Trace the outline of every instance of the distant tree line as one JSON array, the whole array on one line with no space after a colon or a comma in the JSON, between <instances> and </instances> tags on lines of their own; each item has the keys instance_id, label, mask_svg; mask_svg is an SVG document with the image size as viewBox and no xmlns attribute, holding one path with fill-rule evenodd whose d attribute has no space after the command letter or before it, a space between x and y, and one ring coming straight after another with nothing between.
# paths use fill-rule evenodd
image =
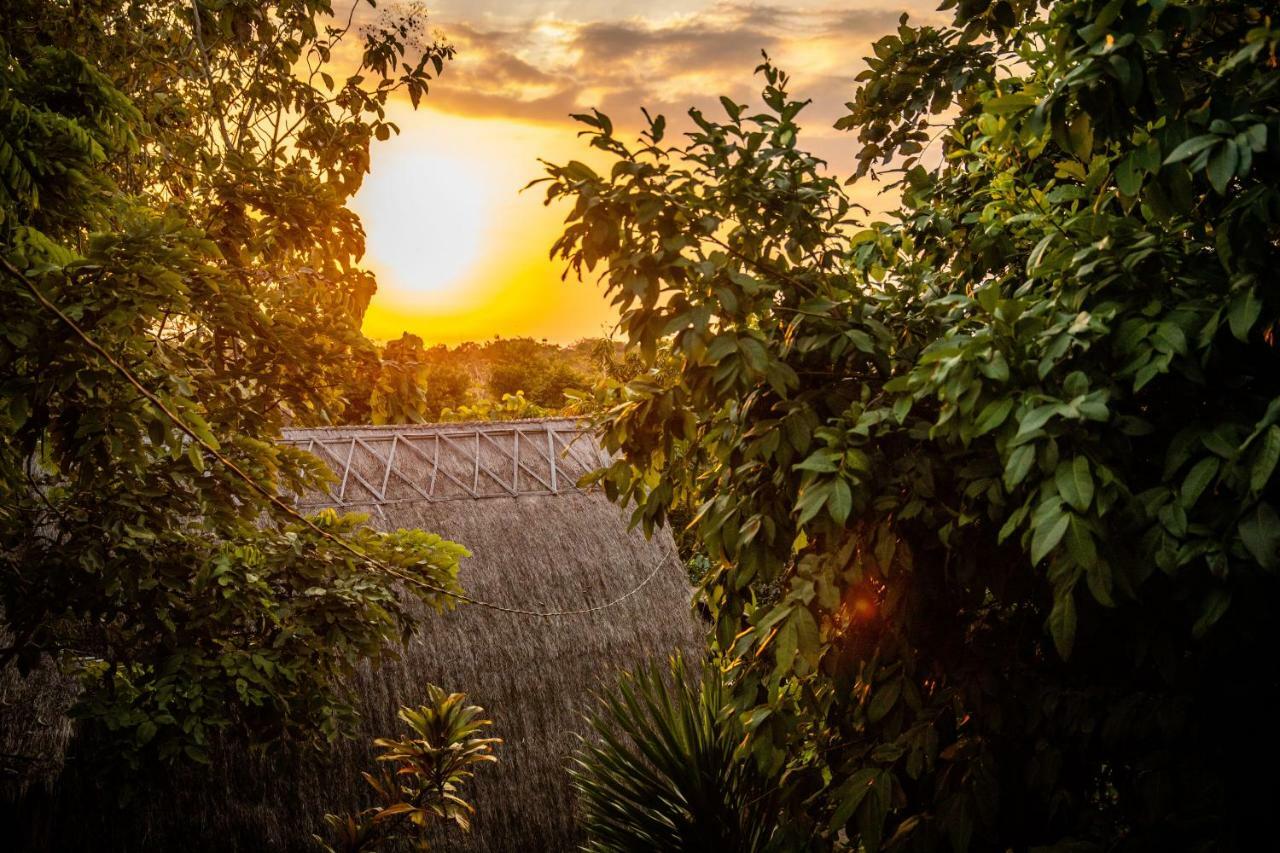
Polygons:
<instances>
[{"instance_id":1,"label":"distant tree line","mask_svg":"<svg viewBox=\"0 0 1280 853\"><path fill-rule=\"evenodd\" d=\"M545 416L574 411L575 401L591 394L600 384L632 377L639 371L635 355L628 356L621 344L598 338L586 338L567 346L526 338L495 338L489 341L427 346L419 336L405 332L400 338L386 343L367 354L346 391L349 404L343 415L343 423L393 424L433 422L443 420L494 420Z\"/></svg>"}]
</instances>

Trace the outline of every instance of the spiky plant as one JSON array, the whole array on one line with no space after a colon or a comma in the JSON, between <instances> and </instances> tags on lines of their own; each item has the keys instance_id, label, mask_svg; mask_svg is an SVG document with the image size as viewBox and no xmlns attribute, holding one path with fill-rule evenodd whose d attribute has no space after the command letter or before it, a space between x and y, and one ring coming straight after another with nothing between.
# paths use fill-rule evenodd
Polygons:
<instances>
[{"instance_id":1,"label":"spiky plant","mask_svg":"<svg viewBox=\"0 0 1280 853\"><path fill-rule=\"evenodd\" d=\"M616 690L602 698L600 709L588 719L596 738L584 738L571 771L578 796L579 820L587 837L582 848L593 853L636 851L766 851L778 848L776 796L780 781L760 773L751 759L734 755L744 733L737 714L727 704L728 693L720 669L707 665L700 678L677 656L664 666L654 664L623 675Z\"/></svg>"}]
</instances>

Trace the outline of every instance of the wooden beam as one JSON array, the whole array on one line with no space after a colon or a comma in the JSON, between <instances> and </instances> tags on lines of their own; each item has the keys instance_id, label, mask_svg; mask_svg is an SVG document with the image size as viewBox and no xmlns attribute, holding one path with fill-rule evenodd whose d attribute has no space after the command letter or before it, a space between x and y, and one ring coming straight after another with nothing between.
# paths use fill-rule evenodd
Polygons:
<instances>
[{"instance_id":1,"label":"wooden beam","mask_svg":"<svg viewBox=\"0 0 1280 853\"><path fill-rule=\"evenodd\" d=\"M554 445L554 432L549 425L546 428L547 440L548 458L550 465L550 477L551 481L550 486L552 492L558 494L556 456Z\"/></svg>"},{"instance_id":2,"label":"wooden beam","mask_svg":"<svg viewBox=\"0 0 1280 853\"><path fill-rule=\"evenodd\" d=\"M385 500L386 496L386 491L394 462L397 444L399 439L399 433L393 433L392 438L392 443L386 463L386 467L382 481L380 498Z\"/></svg>"}]
</instances>

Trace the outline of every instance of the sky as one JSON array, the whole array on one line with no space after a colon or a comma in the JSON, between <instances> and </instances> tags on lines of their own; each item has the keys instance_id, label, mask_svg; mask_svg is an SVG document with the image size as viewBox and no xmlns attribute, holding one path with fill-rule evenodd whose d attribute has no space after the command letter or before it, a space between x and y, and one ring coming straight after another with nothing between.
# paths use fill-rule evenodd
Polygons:
<instances>
[{"instance_id":1,"label":"sky","mask_svg":"<svg viewBox=\"0 0 1280 853\"><path fill-rule=\"evenodd\" d=\"M382 341L410 331L432 344L526 336L561 343L610 334L617 317L595 281L562 280L563 265L547 256L568 210L560 205L544 207L539 189L520 190L542 173L539 161L593 160L569 114L596 108L610 115L623 134L637 134L643 106L674 121L694 105L715 113L720 94L753 104L761 87L752 73L764 49L792 78L792 95L814 100L802 115L800 144L829 161L835 174L850 173L857 146L853 136L830 128L850 98L872 41L893 30L904 10L917 20L933 20L936 1L887 3L787 0L765 3L652 0L443 0L430 4L431 23L458 52L415 112L405 99L391 105L401 135L373 145L371 171L352 204L367 229L366 266L377 274L380 287L365 318L365 333ZM886 207L872 186L858 184L852 194L874 209Z\"/></svg>"}]
</instances>

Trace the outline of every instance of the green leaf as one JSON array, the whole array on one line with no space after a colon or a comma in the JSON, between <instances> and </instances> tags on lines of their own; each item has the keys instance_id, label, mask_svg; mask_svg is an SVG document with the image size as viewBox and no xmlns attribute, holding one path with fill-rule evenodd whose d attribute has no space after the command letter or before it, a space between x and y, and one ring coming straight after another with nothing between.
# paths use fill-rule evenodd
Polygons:
<instances>
[{"instance_id":1,"label":"green leaf","mask_svg":"<svg viewBox=\"0 0 1280 853\"><path fill-rule=\"evenodd\" d=\"M1004 471L1003 480L1006 489L1012 491L1027 476L1035 459L1035 450L1033 445L1025 444L1014 449L1009 457Z\"/></svg>"},{"instance_id":2,"label":"green leaf","mask_svg":"<svg viewBox=\"0 0 1280 853\"><path fill-rule=\"evenodd\" d=\"M1034 106L1039 102L1037 98L1030 94L1018 92L989 99L983 103L983 111L993 115L1006 115L1021 112Z\"/></svg>"},{"instance_id":3,"label":"green leaf","mask_svg":"<svg viewBox=\"0 0 1280 853\"><path fill-rule=\"evenodd\" d=\"M757 340L751 337L741 337L739 341L739 349L749 368L757 374L763 374L768 366L769 358L764 346Z\"/></svg>"},{"instance_id":4,"label":"green leaf","mask_svg":"<svg viewBox=\"0 0 1280 853\"><path fill-rule=\"evenodd\" d=\"M1123 158L1115 169L1114 174L1117 187L1122 194L1132 197L1136 195L1141 188L1143 174L1137 166L1137 151Z\"/></svg>"},{"instance_id":5,"label":"green leaf","mask_svg":"<svg viewBox=\"0 0 1280 853\"><path fill-rule=\"evenodd\" d=\"M1221 139L1217 135L1207 134L1190 138L1176 147L1164 161L1165 165L1177 163L1196 155L1212 146Z\"/></svg>"},{"instance_id":6,"label":"green leaf","mask_svg":"<svg viewBox=\"0 0 1280 853\"><path fill-rule=\"evenodd\" d=\"M1042 428L1051 418L1060 413L1062 405L1054 403L1038 406L1022 416L1019 423L1019 430L1014 438L1023 438Z\"/></svg>"},{"instance_id":7,"label":"green leaf","mask_svg":"<svg viewBox=\"0 0 1280 853\"><path fill-rule=\"evenodd\" d=\"M565 175L574 181L581 182L591 182L599 180L599 176L591 167L580 161L573 160L568 162L563 168Z\"/></svg>"},{"instance_id":8,"label":"green leaf","mask_svg":"<svg viewBox=\"0 0 1280 853\"><path fill-rule=\"evenodd\" d=\"M195 435L211 449L215 451L220 450L220 445L205 419L197 412L192 409L188 408L182 413L183 419Z\"/></svg>"},{"instance_id":9,"label":"green leaf","mask_svg":"<svg viewBox=\"0 0 1280 853\"><path fill-rule=\"evenodd\" d=\"M190 442L187 446L187 455L192 465L198 473L205 471L205 465L202 451L200 445L194 442Z\"/></svg>"},{"instance_id":10,"label":"green leaf","mask_svg":"<svg viewBox=\"0 0 1280 853\"><path fill-rule=\"evenodd\" d=\"M867 718L870 723L877 723L889 713L897 702L902 690L902 682L900 678L896 678L878 686L874 689L867 713Z\"/></svg>"},{"instance_id":11,"label":"green leaf","mask_svg":"<svg viewBox=\"0 0 1280 853\"><path fill-rule=\"evenodd\" d=\"M793 466L794 470L803 471L811 471L825 473L829 473L837 471L844 454L838 450L830 448L822 448L815 451L804 460Z\"/></svg>"},{"instance_id":12,"label":"green leaf","mask_svg":"<svg viewBox=\"0 0 1280 853\"><path fill-rule=\"evenodd\" d=\"M12 427L16 430L21 428L29 416L30 411L28 397L24 394L16 394L9 400L8 407L8 412L12 422Z\"/></svg>"},{"instance_id":13,"label":"green leaf","mask_svg":"<svg viewBox=\"0 0 1280 853\"><path fill-rule=\"evenodd\" d=\"M858 350L864 353L873 353L875 349L874 341L867 333L859 329L850 329L845 332L846 337L850 339Z\"/></svg>"},{"instance_id":14,"label":"green leaf","mask_svg":"<svg viewBox=\"0 0 1280 853\"><path fill-rule=\"evenodd\" d=\"M863 800L872 790L877 780L880 771L874 768L863 768L852 775L838 788L834 796L837 805L829 823L830 830L834 832L846 826Z\"/></svg>"},{"instance_id":15,"label":"green leaf","mask_svg":"<svg viewBox=\"0 0 1280 853\"><path fill-rule=\"evenodd\" d=\"M718 363L728 355L738 349L738 343L737 336L732 334L723 334L715 337L707 348L706 353L707 360L713 363Z\"/></svg>"},{"instance_id":16,"label":"green leaf","mask_svg":"<svg viewBox=\"0 0 1280 853\"><path fill-rule=\"evenodd\" d=\"M153 740L158 730L157 724L150 720L146 720L137 727L135 734L135 741L140 746L144 746Z\"/></svg>"},{"instance_id":17,"label":"green leaf","mask_svg":"<svg viewBox=\"0 0 1280 853\"><path fill-rule=\"evenodd\" d=\"M1212 483L1218 472L1221 462L1217 457L1210 456L1200 460L1188 473L1184 479L1181 488L1181 504L1188 509L1193 507L1206 488Z\"/></svg>"},{"instance_id":18,"label":"green leaf","mask_svg":"<svg viewBox=\"0 0 1280 853\"><path fill-rule=\"evenodd\" d=\"M864 798L858 810L857 817L858 832L862 850L866 853L877 853L880 847L885 822L891 804L892 788L892 777L885 769L877 772L871 788L870 795Z\"/></svg>"},{"instance_id":19,"label":"green leaf","mask_svg":"<svg viewBox=\"0 0 1280 853\"><path fill-rule=\"evenodd\" d=\"M1002 543L1015 532L1025 519L1028 511L1028 505L1024 505L1014 512L1010 514L1001 528L998 533L997 542Z\"/></svg>"},{"instance_id":20,"label":"green leaf","mask_svg":"<svg viewBox=\"0 0 1280 853\"><path fill-rule=\"evenodd\" d=\"M1111 567L1104 561L1097 561L1092 569L1086 570L1086 578L1089 589L1097 602L1105 607L1116 607L1113 595L1113 579Z\"/></svg>"},{"instance_id":21,"label":"green leaf","mask_svg":"<svg viewBox=\"0 0 1280 853\"><path fill-rule=\"evenodd\" d=\"M1059 507L1050 512L1047 516L1034 526L1031 545L1031 560L1033 564L1037 564L1060 543L1067 530L1071 520L1071 515L1065 512Z\"/></svg>"},{"instance_id":22,"label":"green leaf","mask_svg":"<svg viewBox=\"0 0 1280 853\"><path fill-rule=\"evenodd\" d=\"M1007 418L1013 408L1013 399L1004 398L988 403L979 414L975 422L976 431L975 435L981 436L999 427Z\"/></svg>"},{"instance_id":23,"label":"green leaf","mask_svg":"<svg viewBox=\"0 0 1280 853\"><path fill-rule=\"evenodd\" d=\"M797 622L793 618L786 621L779 629L774 642L775 674L782 674L790 671L793 665L799 642Z\"/></svg>"},{"instance_id":24,"label":"green leaf","mask_svg":"<svg viewBox=\"0 0 1280 853\"><path fill-rule=\"evenodd\" d=\"M1239 521L1238 530L1241 540L1251 556L1264 568L1273 569L1280 565L1280 519L1272 506L1265 502L1260 502Z\"/></svg>"},{"instance_id":25,"label":"green leaf","mask_svg":"<svg viewBox=\"0 0 1280 853\"><path fill-rule=\"evenodd\" d=\"M1250 489L1255 493L1262 492L1270 480L1280 458L1280 427L1273 424L1265 432L1251 471L1250 480Z\"/></svg>"},{"instance_id":26,"label":"green leaf","mask_svg":"<svg viewBox=\"0 0 1280 853\"><path fill-rule=\"evenodd\" d=\"M1070 122L1068 129L1068 137L1073 155L1083 161L1088 162L1092 156L1094 137L1091 118L1088 112L1079 112Z\"/></svg>"},{"instance_id":27,"label":"green leaf","mask_svg":"<svg viewBox=\"0 0 1280 853\"><path fill-rule=\"evenodd\" d=\"M1092 534L1084 521L1077 516L1072 515L1066 537L1066 541L1068 552L1072 558L1081 568L1089 570L1098 564L1096 547Z\"/></svg>"},{"instance_id":28,"label":"green leaf","mask_svg":"<svg viewBox=\"0 0 1280 853\"><path fill-rule=\"evenodd\" d=\"M1235 174L1239 159L1239 152L1234 142L1226 140L1210 159L1207 169L1207 173L1211 184L1219 194L1225 194L1228 183Z\"/></svg>"},{"instance_id":29,"label":"green leaf","mask_svg":"<svg viewBox=\"0 0 1280 853\"><path fill-rule=\"evenodd\" d=\"M1077 616L1072 585L1064 585L1055 590L1054 603L1050 613L1048 622L1052 639L1060 657L1065 660L1070 658L1074 644L1077 626Z\"/></svg>"},{"instance_id":30,"label":"green leaf","mask_svg":"<svg viewBox=\"0 0 1280 853\"><path fill-rule=\"evenodd\" d=\"M800 606L795 609L792 619L795 624L797 653L806 663L809 671L816 667L821 653L821 642L819 626L812 612L806 606Z\"/></svg>"},{"instance_id":31,"label":"green leaf","mask_svg":"<svg viewBox=\"0 0 1280 853\"><path fill-rule=\"evenodd\" d=\"M1065 502L1078 511L1082 512L1088 509L1094 494L1094 484L1087 457L1077 456L1069 463L1063 460L1055 471L1055 479L1059 493Z\"/></svg>"},{"instance_id":32,"label":"green leaf","mask_svg":"<svg viewBox=\"0 0 1280 853\"><path fill-rule=\"evenodd\" d=\"M1040 265L1049 247L1058 235L1052 231L1042 237L1029 254L1026 265L1026 270L1028 275L1033 275L1035 271Z\"/></svg>"},{"instance_id":33,"label":"green leaf","mask_svg":"<svg viewBox=\"0 0 1280 853\"><path fill-rule=\"evenodd\" d=\"M1219 588L1215 588L1209 592L1204 601L1201 612L1193 626L1192 633L1195 638L1201 638L1217 623L1230 607L1231 595L1229 591Z\"/></svg>"},{"instance_id":34,"label":"green leaf","mask_svg":"<svg viewBox=\"0 0 1280 853\"><path fill-rule=\"evenodd\" d=\"M1229 326L1234 337L1243 342L1247 342L1249 333L1257 321L1263 304L1257 299L1254 288L1250 288L1232 298L1227 317Z\"/></svg>"},{"instance_id":35,"label":"green leaf","mask_svg":"<svg viewBox=\"0 0 1280 853\"><path fill-rule=\"evenodd\" d=\"M803 526L815 517L825 504L828 499L832 486L831 481L821 483L815 483L810 485L802 491L797 506L799 512L798 525Z\"/></svg>"},{"instance_id":36,"label":"green leaf","mask_svg":"<svg viewBox=\"0 0 1280 853\"><path fill-rule=\"evenodd\" d=\"M830 514L837 523L843 524L848 520L852 507L852 493L848 483L841 478L834 481L827 503Z\"/></svg>"}]
</instances>

